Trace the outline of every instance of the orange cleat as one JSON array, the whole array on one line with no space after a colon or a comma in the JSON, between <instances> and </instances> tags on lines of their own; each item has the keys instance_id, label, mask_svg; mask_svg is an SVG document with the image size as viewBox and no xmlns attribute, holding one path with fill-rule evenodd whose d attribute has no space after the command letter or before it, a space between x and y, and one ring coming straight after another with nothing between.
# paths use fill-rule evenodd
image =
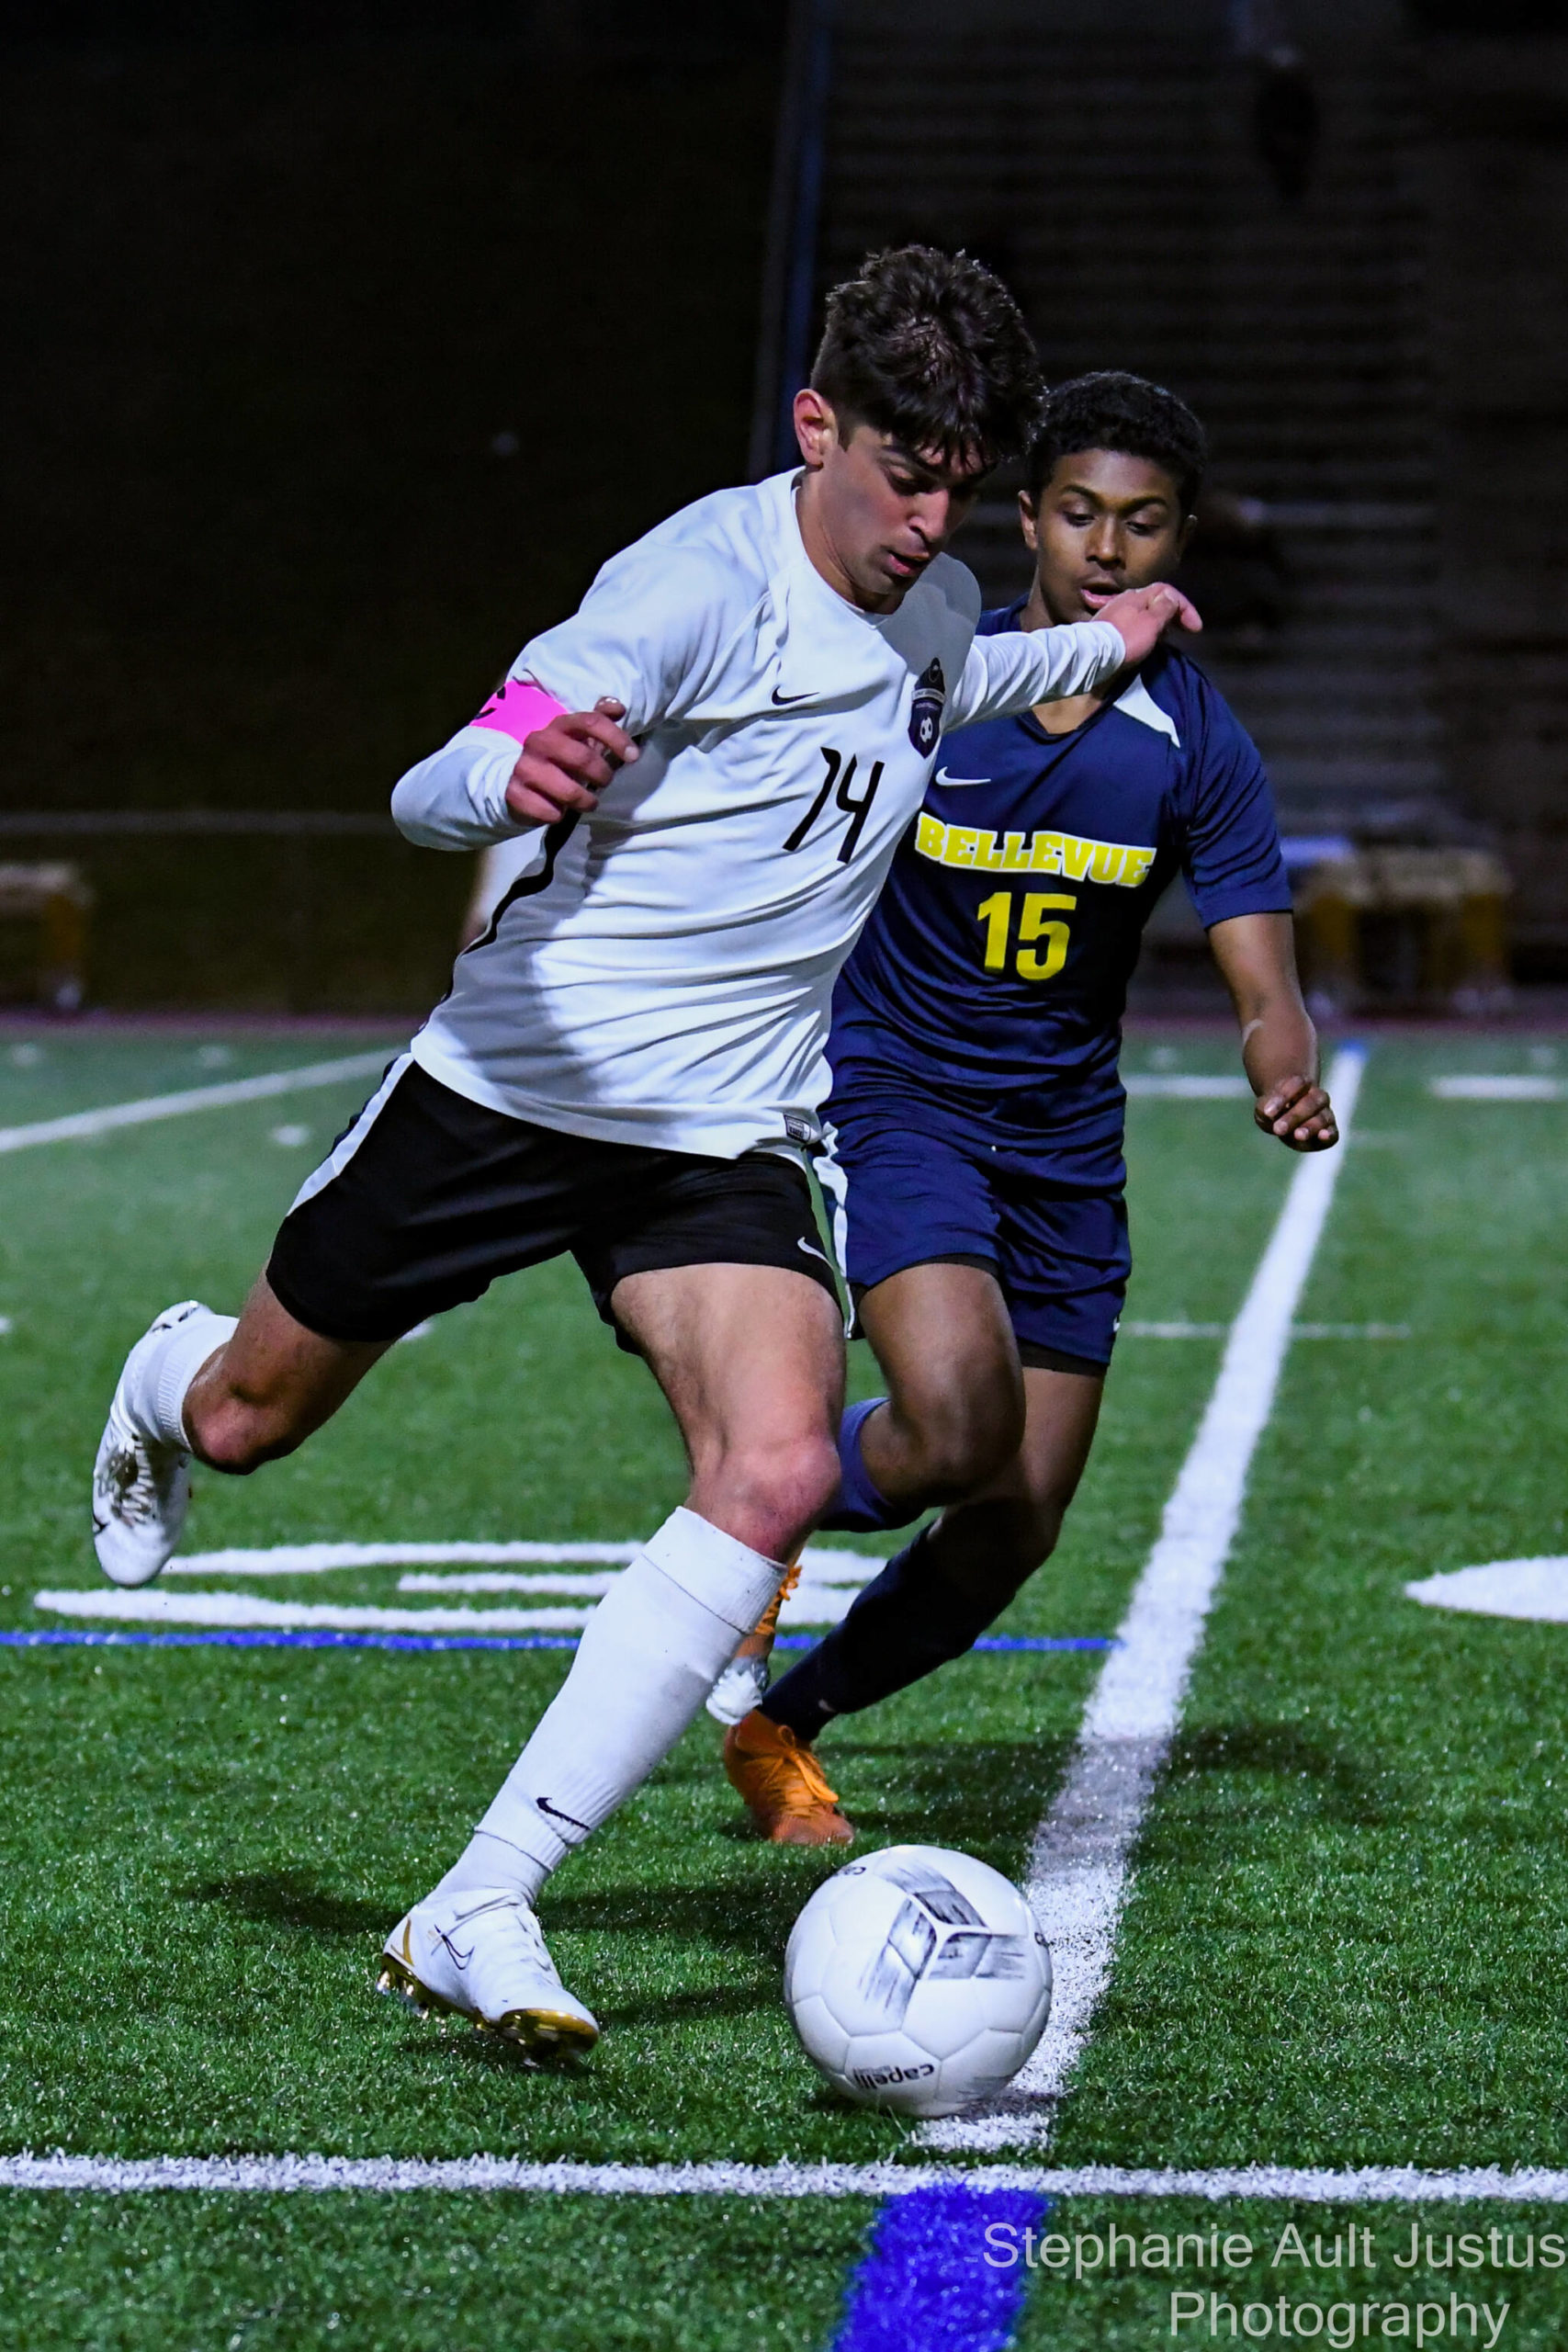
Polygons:
<instances>
[{"instance_id":1,"label":"orange cleat","mask_svg":"<svg viewBox=\"0 0 1568 2352\"><path fill-rule=\"evenodd\" d=\"M802 1552L798 1550L789 1562L781 1584L752 1631L742 1640L732 1661L716 1680L705 1703L708 1713L726 1726L738 1724L756 1707L769 1687L771 1657L782 1606L795 1589L800 1578Z\"/></svg>"},{"instance_id":2,"label":"orange cleat","mask_svg":"<svg viewBox=\"0 0 1568 2352\"><path fill-rule=\"evenodd\" d=\"M753 1631L740 1645L738 1656L768 1657L776 1635L782 1605L794 1592L800 1580L804 1545L788 1562L784 1578Z\"/></svg>"},{"instance_id":3,"label":"orange cleat","mask_svg":"<svg viewBox=\"0 0 1568 2352\"><path fill-rule=\"evenodd\" d=\"M852 1843L855 1834L811 1748L791 1731L754 1710L726 1734L723 1754L726 1772L762 1835L773 1842L811 1846Z\"/></svg>"}]
</instances>

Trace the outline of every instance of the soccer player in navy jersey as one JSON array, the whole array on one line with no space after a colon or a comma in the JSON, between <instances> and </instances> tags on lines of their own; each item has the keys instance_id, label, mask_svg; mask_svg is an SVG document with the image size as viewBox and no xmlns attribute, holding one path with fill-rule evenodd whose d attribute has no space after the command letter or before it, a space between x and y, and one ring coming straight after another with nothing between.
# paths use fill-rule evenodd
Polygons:
<instances>
[{"instance_id":1,"label":"soccer player in navy jersey","mask_svg":"<svg viewBox=\"0 0 1568 2352\"><path fill-rule=\"evenodd\" d=\"M838 1193L840 1254L888 1394L849 1408L840 1426L841 1490L827 1527L890 1530L946 1506L857 1598L843 1622L727 1734L725 1766L761 1828L784 1843L847 1842L854 1834L810 1748L825 1724L890 1695L966 1651L1051 1553L1089 1456L1130 1268L1124 1184L1121 1018L1144 927L1167 883L1182 873L1234 1001L1258 1126L1295 1152L1327 1149L1338 1137L1294 967L1290 901L1269 785L1258 751L1201 669L1168 643L1100 690L949 735L919 814L899 846L881 898L837 984L830 1043L829 1186ZM982 633L1000 634L1090 618L1115 594L1169 575L1185 546L1206 453L1199 420L1169 391L1129 374L1103 372L1071 381L1048 398L1020 506L1036 574L1028 594L981 618Z\"/></svg>"}]
</instances>

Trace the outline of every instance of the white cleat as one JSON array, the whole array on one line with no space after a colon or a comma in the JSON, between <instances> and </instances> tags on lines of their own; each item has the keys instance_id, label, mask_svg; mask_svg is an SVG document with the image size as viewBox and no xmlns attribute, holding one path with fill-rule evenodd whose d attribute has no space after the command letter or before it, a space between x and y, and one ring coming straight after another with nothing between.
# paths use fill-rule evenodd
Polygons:
<instances>
[{"instance_id":1,"label":"white cleat","mask_svg":"<svg viewBox=\"0 0 1568 2352\"><path fill-rule=\"evenodd\" d=\"M462 2016L539 2055L586 2052L598 2039L599 2028L591 2012L562 1985L532 1907L512 1889L476 1889L418 1904L400 1921L384 1946L377 1991L399 1996L422 2017L434 2010Z\"/></svg>"},{"instance_id":2,"label":"white cleat","mask_svg":"<svg viewBox=\"0 0 1568 2352\"><path fill-rule=\"evenodd\" d=\"M767 1657L750 1656L736 1657L720 1674L705 1703L710 1717L729 1727L739 1724L757 1707L768 1690L772 1677Z\"/></svg>"},{"instance_id":3,"label":"white cleat","mask_svg":"<svg viewBox=\"0 0 1568 2352\"><path fill-rule=\"evenodd\" d=\"M146 1435L132 1416L128 1398L141 1372L146 1355L170 1329L201 1308L199 1302L186 1301L163 1312L131 1351L118 1385L95 1465L93 1491L93 1533L98 1563L109 1580L121 1587L142 1586L156 1577L176 1548L187 1510L190 1489L187 1452Z\"/></svg>"}]
</instances>

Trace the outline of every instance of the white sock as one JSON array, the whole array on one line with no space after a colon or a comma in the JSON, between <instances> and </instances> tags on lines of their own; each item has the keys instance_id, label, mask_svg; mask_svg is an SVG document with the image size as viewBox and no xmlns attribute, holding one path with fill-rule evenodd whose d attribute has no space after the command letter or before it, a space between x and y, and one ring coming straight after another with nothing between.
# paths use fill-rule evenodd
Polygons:
<instances>
[{"instance_id":1,"label":"white sock","mask_svg":"<svg viewBox=\"0 0 1568 2352\"><path fill-rule=\"evenodd\" d=\"M756 1553L685 1508L679 1508L642 1548L592 1613L566 1680L546 1712L464 1853L434 1891L436 1895L480 1887L513 1886L533 1903L548 1873L639 1786L692 1721L744 1634L750 1631L784 1573L783 1565Z\"/></svg>"},{"instance_id":2,"label":"white sock","mask_svg":"<svg viewBox=\"0 0 1568 2352\"><path fill-rule=\"evenodd\" d=\"M194 1302L169 1329L139 1344L134 1365L127 1364L126 1401L134 1423L145 1435L189 1452L192 1443L184 1422L184 1402L192 1381L209 1358L231 1337L238 1325L235 1317L220 1315Z\"/></svg>"}]
</instances>

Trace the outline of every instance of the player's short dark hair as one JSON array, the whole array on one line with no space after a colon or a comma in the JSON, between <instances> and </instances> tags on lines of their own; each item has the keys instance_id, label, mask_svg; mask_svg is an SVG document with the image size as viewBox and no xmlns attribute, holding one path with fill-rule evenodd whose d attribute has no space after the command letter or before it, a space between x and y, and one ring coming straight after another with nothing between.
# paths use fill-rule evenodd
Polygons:
<instances>
[{"instance_id":1,"label":"player's short dark hair","mask_svg":"<svg viewBox=\"0 0 1568 2352\"><path fill-rule=\"evenodd\" d=\"M915 453L939 454L949 464L978 459L988 467L1022 452L1035 425L1044 388L1033 339L1012 295L988 268L964 253L950 254L925 245L907 245L867 254L857 277L835 287L828 297L825 332L812 367L810 384L838 412L845 438L853 422L863 421Z\"/></svg>"},{"instance_id":2,"label":"player's short dark hair","mask_svg":"<svg viewBox=\"0 0 1568 2352\"><path fill-rule=\"evenodd\" d=\"M1145 458L1168 471L1178 485L1183 512L1190 512L1207 466L1208 447L1204 429L1192 409L1168 389L1130 372L1105 369L1071 379L1047 394L1027 457L1027 486L1031 503L1036 506L1060 458L1095 447Z\"/></svg>"}]
</instances>

